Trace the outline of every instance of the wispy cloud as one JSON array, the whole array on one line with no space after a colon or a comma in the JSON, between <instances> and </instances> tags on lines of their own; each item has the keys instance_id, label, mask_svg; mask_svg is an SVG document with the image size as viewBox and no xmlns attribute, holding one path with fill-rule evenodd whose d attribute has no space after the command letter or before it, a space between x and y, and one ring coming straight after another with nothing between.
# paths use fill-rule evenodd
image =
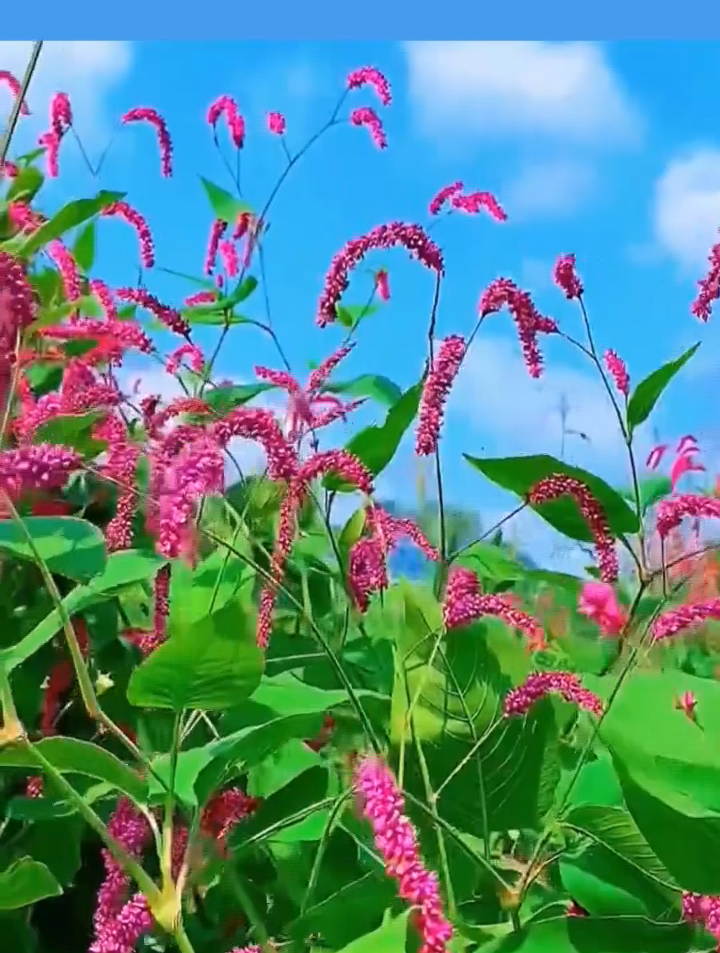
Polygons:
<instances>
[{"instance_id":1,"label":"wispy cloud","mask_svg":"<svg viewBox=\"0 0 720 953\"><path fill-rule=\"evenodd\" d=\"M527 219L547 216L570 215L592 195L597 179L597 174L592 162L577 158L558 158L544 161L534 161L524 164L515 178L511 179L503 189L504 201L509 214L514 219Z\"/></svg>"},{"instance_id":2,"label":"wispy cloud","mask_svg":"<svg viewBox=\"0 0 720 953\"><path fill-rule=\"evenodd\" d=\"M641 137L644 126L643 118L616 75L599 45L587 42L506 41L413 41L404 44L408 67L410 93L417 116L425 132L441 136L450 132L455 135L482 139L531 137L597 147L634 143Z\"/></svg>"}]
</instances>

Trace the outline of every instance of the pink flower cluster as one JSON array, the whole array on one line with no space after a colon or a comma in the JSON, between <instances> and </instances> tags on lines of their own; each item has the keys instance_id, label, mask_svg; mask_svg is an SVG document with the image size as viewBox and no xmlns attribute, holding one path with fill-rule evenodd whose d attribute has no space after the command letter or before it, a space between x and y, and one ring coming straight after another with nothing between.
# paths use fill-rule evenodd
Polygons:
<instances>
[{"instance_id":1,"label":"pink flower cluster","mask_svg":"<svg viewBox=\"0 0 720 953\"><path fill-rule=\"evenodd\" d=\"M616 592L610 584L599 582L587 582L583 586L578 603L578 610L597 624L603 634L607 636L618 636L627 622L627 613L619 605Z\"/></svg>"},{"instance_id":2,"label":"pink flower cluster","mask_svg":"<svg viewBox=\"0 0 720 953\"><path fill-rule=\"evenodd\" d=\"M371 107L358 107L351 112L350 119L351 124L359 127L363 126L368 128L371 138L376 146L380 149L385 149L387 146L387 140L382 123L375 110Z\"/></svg>"},{"instance_id":3,"label":"pink flower cluster","mask_svg":"<svg viewBox=\"0 0 720 953\"><path fill-rule=\"evenodd\" d=\"M691 306L691 312L704 323L708 321L712 312L713 303L720 297L720 240L711 247L708 257L708 272L698 283L698 293Z\"/></svg>"},{"instance_id":4,"label":"pink flower cluster","mask_svg":"<svg viewBox=\"0 0 720 953\"><path fill-rule=\"evenodd\" d=\"M555 283L565 294L568 299L580 298L583 293L584 289L575 269L575 255L569 254L558 257L553 268L553 279Z\"/></svg>"},{"instance_id":5,"label":"pink flower cluster","mask_svg":"<svg viewBox=\"0 0 720 953\"><path fill-rule=\"evenodd\" d=\"M680 525L683 519L687 517L702 518L720 518L720 499L703 495L702 494L681 494L661 500L657 507L656 514L656 524L657 530L661 537L666 537L672 530Z\"/></svg>"},{"instance_id":6,"label":"pink flower cluster","mask_svg":"<svg viewBox=\"0 0 720 953\"><path fill-rule=\"evenodd\" d=\"M376 68L368 66L364 66L356 69L350 72L347 78L347 88L350 90L360 88L366 85L372 86L377 94L383 106L390 105L392 98L390 84L382 72Z\"/></svg>"},{"instance_id":7,"label":"pink flower cluster","mask_svg":"<svg viewBox=\"0 0 720 953\"><path fill-rule=\"evenodd\" d=\"M131 548L133 540L132 524L136 503L135 478L141 449L140 445L132 441L126 425L120 416L108 416L97 424L94 430L95 438L107 441L108 447L107 457L102 469L105 477L117 485L118 492L116 512L105 529L106 543L108 552Z\"/></svg>"},{"instance_id":8,"label":"pink flower cluster","mask_svg":"<svg viewBox=\"0 0 720 953\"><path fill-rule=\"evenodd\" d=\"M19 496L23 491L60 488L64 485L72 472L80 468L82 464L82 456L75 451L59 445L43 443L21 447L0 452L0 488L13 497Z\"/></svg>"},{"instance_id":9,"label":"pink flower cluster","mask_svg":"<svg viewBox=\"0 0 720 953\"><path fill-rule=\"evenodd\" d=\"M142 265L146 268L153 268L155 261L154 243L149 226L145 218L125 201L117 201L105 207L101 214L106 217L118 217L128 223L136 230L140 243L140 252Z\"/></svg>"},{"instance_id":10,"label":"pink flower cluster","mask_svg":"<svg viewBox=\"0 0 720 953\"><path fill-rule=\"evenodd\" d=\"M526 500L533 506L538 506L566 495L571 496L576 502L594 538L596 552L602 581L610 584L617 580L619 569L615 541L611 533L605 512L588 487L579 480L564 474L554 474L539 481L531 489Z\"/></svg>"},{"instance_id":11,"label":"pink flower cluster","mask_svg":"<svg viewBox=\"0 0 720 953\"><path fill-rule=\"evenodd\" d=\"M397 882L399 896L417 911L413 918L422 942L418 953L445 953L453 931L444 913L437 875L426 868L420 856L416 831L404 812L404 798L387 766L378 757L368 756L359 761L355 769L354 780L361 810L373 829L375 845L383 859L387 875Z\"/></svg>"},{"instance_id":12,"label":"pink flower cluster","mask_svg":"<svg viewBox=\"0 0 720 953\"><path fill-rule=\"evenodd\" d=\"M704 929L718 941L718 946L720 950L720 896L707 896L695 893L684 892L682 902L682 911L684 919L691 923L699 923L703 925Z\"/></svg>"},{"instance_id":13,"label":"pink flower cluster","mask_svg":"<svg viewBox=\"0 0 720 953\"><path fill-rule=\"evenodd\" d=\"M146 122L154 128L157 136L161 159L161 170L164 177L172 177L172 144L165 120L155 109L148 107L135 107L124 114L121 121L124 125L137 122Z\"/></svg>"},{"instance_id":14,"label":"pink flower cluster","mask_svg":"<svg viewBox=\"0 0 720 953\"><path fill-rule=\"evenodd\" d=\"M613 349L607 349L604 355L604 361L607 369L614 381L617 390L627 398L629 394L630 380L625 363L617 354Z\"/></svg>"},{"instance_id":15,"label":"pink flower cluster","mask_svg":"<svg viewBox=\"0 0 720 953\"><path fill-rule=\"evenodd\" d=\"M241 149L244 143L245 133L245 123L243 118L240 114L236 102L228 95L221 95L208 108L207 121L213 128L213 133L217 142L217 123L221 116L225 115L227 121L231 139L237 149Z\"/></svg>"},{"instance_id":16,"label":"pink flower cluster","mask_svg":"<svg viewBox=\"0 0 720 953\"><path fill-rule=\"evenodd\" d=\"M61 240L57 239L50 242L46 249L48 255L58 269L61 277L66 297L69 302L77 301L82 295L82 285L75 260L72 254Z\"/></svg>"},{"instance_id":17,"label":"pink flower cluster","mask_svg":"<svg viewBox=\"0 0 720 953\"><path fill-rule=\"evenodd\" d=\"M221 219L216 219L212 222L209 236L204 268L205 274L211 276L215 269L220 242L229 224Z\"/></svg>"},{"instance_id":18,"label":"pink flower cluster","mask_svg":"<svg viewBox=\"0 0 720 953\"><path fill-rule=\"evenodd\" d=\"M284 115L279 112L269 112L267 119L268 129L272 134L280 136L284 135L286 128L286 121Z\"/></svg>"},{"instance_id":19,"label":"pink flower cluster","mask_svg":"<svg viewBox=\"0 0 720 953\"><path fill-rule=\"evenodd\" d=\"M563 699L599 717L603 714L604 707L603 702L595 694L584 688L576 675L570 672L547 671L531 673L522 685L509 692L505 699L504 708L505 714L509 716L526 714L539 699L551 693L559 694Z\"/></svg>"},{"instance_id":20,"label":"pink flower cluster","mask_svg":"<svg viewBox=\"0 0 720 953\"><path fill-rule=\"evenodd\" d=\"M429 455L435 453L437 449L445 405L453 382L458 373L466 351L465 339L457 334L446 338L440 344L437 355L429 372L422 391L416 437L416 455Z\"/></svg>"},{"instance_id":21,"label":"pink flower cluster","mask_svg":"<svg viewBox=\"0 0 720 953\"><path fill-rule=\"evenodd\" d=\"M709 620L720 620L720 596L704 602L685 604L664 613L655 620L652 629L654 641L658 641L675 635L682 631L699 625Z\"/></svg>"},{"instance_id":22,"label":"pink flower cluster","mask_svg":"<svg viewBox=\"0 0 720 953\"><path fill-rule=\"evenodd\" d=\"M119 300L137 305L149 311L170 330L179 335L189 338L190 326L177 310L163 304L153 295L141 288L128 288L118 288L115 294Z\"/></svg>"},{"instance_id":23,"label":"pink flower cluster","mask_svg":"<svg viewBox=\"0 0 720 953\"><path fill-rule=\"evenodd\" d=\"M387 249L400 245L404 246L413 258L419 260L424 266L440 275L445 271L442 252L419 225L399 222L393 222L386 225L377 226L365 235L349 241L343 249L335 255L325 279L324 288L319 302L316 322L322 328L336 320L336 307L349 283L349 274L364 258L369 251L376 249Z\"/></svg>"},{"instance_id":24,"label":"pink flower cluster","mask_svg":"<svg viewBox=\"0 0 720 953\"><path fill-rule=\"evenodd\" d=\"M15 99L21 95L22 87L18 79L9 71L5 69L0 69L0 85L5 84L9 89ZM30 115L30 111L24 99L21 104L20 111L21 115Z\"/></svg>"},{"instance_id":25,"label":"pink flower cluster","mask_svg":"<svg viewBox=\"0 0 720 953\"><path fill-rule=\"evenodd\" d=\"M386 589L388 585L387 557L401 539L408 538L419 548L428 559L435 561L439 560L439 554L419 528L412 520L394 517L378 504L371 504L366 509L364 530L368 533L355 542L350 550L348 564L348 583L356 605L360 612L367 611L371 595Z\"/></svg>"},{"instance_id":26,"label":"pink flower cluster","mask_svg":"<svg viewBox=\"0 0 720 953\"><path fill-rule=\"evenodd\" d=\"M478 309L481 317L500 311L502 307L507 306L516 325L526 366L530 375L534 378L538 378L542 375L543 361L537 341L538 333L557 333L558 327L554 320L540 315L527 292L520 290L514 282L505 278L498 278L489 285L482 294L479 302Z\"/></svg>"},{"instance_id":27,"label":"pink flower cluster","mask_svg":"<svg viewBox=\"0 0 720 953\"><path fill-rule=\"evenodd\" d=\"M453 566L449 573L443 604L443 615L445 626L449 630L467 625L487 615L502 619L509 627L518 629L525 634L532 649L540 648L544 643L544 635L542 627L533 617L518 609L507 596L492 594L481 594L480 584L476 573L464 567Z\"/></svg>"}]
</instances>

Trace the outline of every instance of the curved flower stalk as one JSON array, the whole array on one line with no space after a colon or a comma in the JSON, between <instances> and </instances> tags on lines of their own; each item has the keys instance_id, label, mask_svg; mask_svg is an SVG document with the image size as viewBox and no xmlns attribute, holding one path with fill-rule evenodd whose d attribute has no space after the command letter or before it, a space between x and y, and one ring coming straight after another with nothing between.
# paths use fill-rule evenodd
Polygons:
<instances>
[{"instance_id":1,"label":"curved flower stalk","mask_svg":"<svg viewBox=\"0 0 720 953\"><path fill-rule=\"evenodd\" d=\"M135 107L124 114L121 121L124 125L141 122L147 123L155 129L161 156L161 169L163 177L172 177L172 143L165 120L155 109L148 107Z\"/></svg>"},{"instance_id":2,"label":"curved flower stalk","mask_svg":"<svg viewBox=\"0 0 720 953\"><path fill-rule=\"evenodd\" d=\"M503 307L507 307L516 325L527 370L531 377L538 378L542 376L543 360L537 341L538 333L551 334L558 332L558 326L553 319L542 316L537 310L529 294L521 290L512 280L505 278L498 278L489 285L482 294L478 306L480 318L484 319L487 315L500 311Z\"/></svg>"}]
</instances>

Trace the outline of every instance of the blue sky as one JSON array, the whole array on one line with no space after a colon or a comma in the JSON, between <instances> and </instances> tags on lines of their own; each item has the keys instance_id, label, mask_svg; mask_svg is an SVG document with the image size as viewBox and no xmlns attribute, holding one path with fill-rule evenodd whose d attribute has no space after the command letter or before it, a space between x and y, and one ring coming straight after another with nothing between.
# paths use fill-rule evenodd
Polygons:
<instances>
[{"instance_id":1,"label":"blue sky","mask_svg":"<svg viewBox=\"0 0 720 953\"><path fill-rule=\"evenodd\" d=\"M442 185L461 178L469 189L491 190L508 210L509 223L454 216L433 226L433 236L444 249L447 273L438 319L438 334L470 332L480 291L495 277L506 274L531 291L540 310L553 316L571 334L581 336L580 316L549 281L552 262L560 253L575 252L598 345L616 349L627 361L633 383L698 340L704 341L695 363L676 382L653 420L664 439L693 431L706 447L709 463L720 450L714 398L718 372L716 321L703 328L688 311L720 218L720 134L715 105L720 62L708 43L576 43L154 42L46 43L29 99L35 114L20 130L15 149L29 145L43 127L51 92L64 88L73 101L77 130L92 157L101 154L119 116L133 105L152 105L165 116L175 145L175 177L162 180L152 130L134 127L115 140L98 182L89 176L70 137L62 143L60 181L47 189L46 202L52 206L100 187L119 189L147 218L155 236L158 265L200 275L212 216L197 175L231 186L204 119L208 104L222 92L235 96L249 129L242 159L243 197L260 208L284 165L279 143L264 128L267 109L285 112L291 149L301 145L330 115L350 69L367 63L383 69L393 86L394 104L381 112L390 147L379 153L364 130L347 125L330 130L293 172L274 206L266 249L272 321L299 376L340 342L340 329L317 330L312 323L323 276L336 249L379 223L396 219L427 223L427 202ZM513 324L505 313L487 320L450 401L443 454L447 494L452 501L478 507L492 523L509 503L464 463L460 454L501 455L560 450L558 406L562 393L570 402L569 426L588 433L593 443L567 441L567 458L616 482L624 482L625 464L611 413L591 370L560 341L544 342L548 369L541 383L530 382L522 366ZM422 373L432 284L430 276L399 251L373 257L368 266L389 268L393 301L365 325L347 373L379 372L408 387ZM137 261L136 236L118 221L102 223L96 273L114 285L135 283ZM248 379L256 362L279 366L272 348L255 329L238 327L229 337L218 375ZM407 445L381 483L382 491L411 501L418 468ZM192 288L155 271L145 275L146 285L163 299L177 304ZM522 538L557 560L552 539L529 514L517 530ZM0 41L0 66L23 72L29 44ZM361 272L345 300L363 302L371 278ZM377 105L367 90L353 93L350 105ZM247 313L262 318L262 297L257 293ZM652 438L641 434L641 452Z\"/></svg>"}]
</instances>

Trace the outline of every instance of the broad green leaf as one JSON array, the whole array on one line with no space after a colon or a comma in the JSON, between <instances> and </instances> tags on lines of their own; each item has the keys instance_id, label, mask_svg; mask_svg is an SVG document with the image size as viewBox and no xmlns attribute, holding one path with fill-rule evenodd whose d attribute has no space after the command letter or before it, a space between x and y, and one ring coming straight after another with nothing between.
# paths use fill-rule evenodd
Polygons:
<instances>
[{"instance_id":1,"label":"broad green leaf","mask_svg":"<svg viewBox=\"0 0 720 953\"><path fill-rule=\"evenodd\" d=\"M351 305L345 306L337 304L336 309L337 318L340 324L348 329L356 327L361 321L375 313L379 310L379 304L367 304L363 305Z\"/></svg>"},{"instance_id":2,"label":"broad green leaf","mask_svg":"<svg viewBox=\"0 0 720 953\"><path fill-rule=\"evenodd\" d=\"M401 953L405 948L409 911L401 916L393 919L388 918L383 925L371 933L352 941L349 945L344 947L341 953Z\"/></svg>"},{"instance_id":3,"label":"broad green leaf","mask_svg":"<svg viewBox=\"0 0 720 953\"><path fill-rule=\"evenodd\" d=\"M238 281L235 288L228 299L231 307L245 300L251 296L258 286L258 280L254 276L250 275Z\"/></svg>"},{"instance_id":4,"label":"broad green leaf","mask_svg":"<svg viewBox=\"0 0 720 953\"><path fill-rule=\"evenodd\" d=\"M20 169L18 174L12 181L9 186L6 197L8 202L19 201L29 204L40 189L44 181L44 177L38 168L34 166L27 166Z\"/></svg>"},{"instance_id":5,"label":"broad green leaf","mask_svg":"<svg viewBox=\"0 0 720 953\"><path fill-rule=\"evenodd\" d=\"M586 835L641 871L648 877L664 887L677 890L670 874L651 849L630 815L624 808L595 805L583 805L572 808L562 819L562 824Z\"/></svg>"},{"instance_id":6,"label":"broad green leaf","mask_svg":"<svg viewBox=\"0 0 720 953\"><path fill-rule=\"evenodd\" d=\"M639 481L639 486L641 506L643 513L650 507L666 496L670 494L672 489L671 481L668 477L660 475L654 475ZM622 491L622 495L633 504L636 499L633 488L629 488Z\"/></svg>"},{"instance_id":7,"label":"broad green leaf","mask_svg":"<svg viewBox=\"0 0 720 953\"><path fill-rule=\"evenodd\" d=\"M369 397L389 407L395 404L402 397L402 391L400 387L387 377L380 375L366 374L346 382L326 384L324 389L329 392L358 398Z\"/></svg>"},{"instance_id":8,"label":"broad green leaf","mask_svg":"<svg viewBox=\"0 0 720 953\"><path fill-rule=\"evenodd\" d=\"M183 309L181 313L191 324L196 325L221 326L232 326L249 323L249 319L245 316L232 313L227 314L217 307L210 310L203 307ZM158 330L161 326L159 322L153 322L153 326L157 326Z\"/></svg>"},{"instance_id":9,"label":"broad green leaf","mask_svg":"<svg viewBox=\"0 0 720 953\"><path fill-rule=\"evenodd\" d=\"M44 561L50 571L77 581L86 580L102 572L106 561L105 539L101 531L89 521L68 516L60 517L29 516L23 518L25 529L31 538L40 558ZM35 556L23 530L12 520L0 520L0 550L23 559L35 560Z\"/></svg>"},{"instance_id":10,"label":"broad green leaf","mask_svg":"<svg viewBox=\"0 0 720 953\"><path fill-rule=\"evenodd\" d=\"M87 458L92 458L107 449L106 441L96 439L93 435L93 431L97 423L103 416L101 412L93 411L84 414L76 415L63 415L52 418L38 427L33 436L33 442L38 443L46 443L59 444L77 451Z\"/></svg>"},{"instance_id":11,"label":"broad green leaf","mask_svg":"<svg viewBox=\"0 0 720 953\"><path fill-rule=\"evenodd\" d=\"M168 561L151 553L145 553L133 550L124 550L109 555L103 572L86 584L76 586L62 601L68 616L110 598L125 587L154 577L159 569ZM14 645L0 651L0 658L9 673L29 658L56 635L62 627L61 616L57 609L53 609L30 633Z\"/></svg>"},{"instance_id":12,"label":"broad green leaf","mask_svg":"<svg viewBox=\"0 0 720 953\"><path fill-rule=\"evenodd\" d=\"M631 434L635 428L649 417L662 393L673 378L692 357L700 346L700 341L677 359L667 363L652 373L637 385L630 397L627 410L627 419Z\"/></svg>"},{"instance_id":13,"label":"broad green leaf","mask_svg":"<svg viewBox=\"0 0 720 953\"><path fill-rule=\"evenodd\" d=\"M142 707L171 709L177 711L196 709L209 711L226 709L250 696L260 683L263 667L263 651L255 645L254 633L248 628L243 607L236 602L230 603L211 615L172 633L170 639L153 652L132 674L128 687L128 699L131 704Z\"/></svg>"},{"instance_id":14,"label":"broad green leaf","mask_svg":"<svg viewBox=\"0 0 720 953\"><path fill-rule=\"evenodd\" d=\"M304 742L298 739L292 739L249 771L247 793L253 796L267 798L288 784L296 777L320 763L320 756Z\"/></svg>"},{"instance_id":15,"label":"broad green leaf","mask_svg":"<svg viewBox=\"0 0 720 953\"><path fill-rule=\"evenodd\" d=\"M350 440L346 447L348 451L362 461L374 476L378 475L388 466L395 454L404 435L416 416L424 383L420 381L405 392L402 396L389 410L383 425L371 425L363 429ZM354 491L356 488L348 484L343 484L336 476L331 474L324 479L323 484L327 489L343 492Z\"/></svg>"},{"instance_id":16,"label":"broad green leaf","mask_svg":"<svg viewBox=\"0 0 720 953\"><path fill-rule=\"evenodd\" d=\"M27 259L54 239L58 238L71 229L87 221L102 211L102 209L124 198L125 193L110 192L102 190L93 199L83 199L72 201L64 206L56 215L30 235L19 250L20 257Z\"/></svg>"},{"instance_id":17,"label":"broad green leaf","mask_svg":"<svg viewBox=\"0 0 720 953\"><path fill-rule=\"evenodd\" d=\"M237 199L224 189L201 176L200 178L216 218L220 219L228 223L235 223L241 213L253 211L248 204Z\"/></svg>"},{"instance_id":18,"label":"broad green leaf","mask_svg":"<svg viewBox=\"0 0 720 953\"><path fill-rule=\"evenodd\" d=\"M272 389L273 385L264 383L257 384L220 386L207 391L203 398L208 405L220 415L224 415L234 408L249 402L260 394Z\"/></svg>"},{"instance_id":19,"label":"broad green leaf","mask_svg":"<svg viewBox=\"0 0 720 953\"><path fill-rule=\"evenodd\" d=\"M29 906L44 899L62 894L62 888L55 878L45 865L36 861L29 857L24 857L14 863L8 868L0 873L0 911L4 912Z\"/></svg>"},{"instance_id":20,"label":"broad green leaf","mask_svg":"<svg viewBox=\"0 0 720 953\"><path fill-rule=\"evenodd\" d=\"M482 953L686 953L690 946L691 930L687 924L673 925L660 924L638 917L565 917L530 923L519 931L482 947Z\"/></svg>"},{"instance_id":21,"label":"broad green leaf","mask_svg":"<svg viewBox=\"0 0 720 953\"><path fill-rule=\"evenodd\" d=\"M127 794L135 801L144 802L147 792L147 784L135 771L108 751L90 742L74 738L55 736L40 740L34 746L60 773L84 775L102 781ZM41 764L33 754L33 748L21 748L17 746L6 746L0 752L0 767L23 767L42 771Z\"/></svg>"},{"instance_id":22,"label":"broad green leaf","mask_svg":"<svg viewBox=\"0 0 720 953\"><path fill-rule=\"evenodd\" d=\"M81 270L86 274L92 269L95 260L96 242L96 225L95 221L90 221L81 231L74 243L72 251L74 259Z\"/></svg>"},{"instance_id":23,"label":"broad green leaf","mask_svg":"<svg viewBox=\"0 0 720 953\"><path fill-rule=\"evenodd\" d=\"M637 532L638 518L621 495L600 478L582 469L568 465L549 455L539 455L499 458L479 458L464 454L465 459L491 481L523 498L538 481L555 474L563 474L581 481L586 484L605 512L610 528L615 535ZM535 508L536 512L551 525L570 538L586 542L593 542L593 536L575 501L569 497L562 497Z\"/></svg>"},{"instance_id":24,"label":"broad green leaf","mask_svg":"<svg viewBox=\"0 0 720 953\"><path fill-rule=\"evenodd\" d=\"M359 879L343 886L328 897L308 909L303 916L289 926L290 932L301 939L312 933L318 933L335 949L366 935L382 917L384 911L391 906L395 898L394 883L388 878L368 873ZM404 948L402 944L397 949L401 953Z\"/></svg>"},{"instance_id":25,"label":"broad green leaf","mask_svg":"<svg viewBox=\"0 0 720 953\"><path fill-rule=\"evenodd\" d=\"M504 581L522 579L528 571L500 547L484 541L480 541L473 544L462 552L458 559L459 564L464 565L475 570L482 576L498 581Z\"/></svg>"},{"instance_id":26,"label":"broad green leaf","mask_svg":"<svg viewBox=\"0 0 720 953\"><path fill-rule=\"evenodd\" d=\"M264 838L265 833L274 840L280 840L286 843L294 843L320 840L326 825L329 808L328 799L338 792L331 789L331 779L327 766L316 764L297 776L263 800L254 813L237 829L232 841L236 849L247 843L252 843ZM297 818L299 814L306 817Z\"/></svg>"}]
</instances>

